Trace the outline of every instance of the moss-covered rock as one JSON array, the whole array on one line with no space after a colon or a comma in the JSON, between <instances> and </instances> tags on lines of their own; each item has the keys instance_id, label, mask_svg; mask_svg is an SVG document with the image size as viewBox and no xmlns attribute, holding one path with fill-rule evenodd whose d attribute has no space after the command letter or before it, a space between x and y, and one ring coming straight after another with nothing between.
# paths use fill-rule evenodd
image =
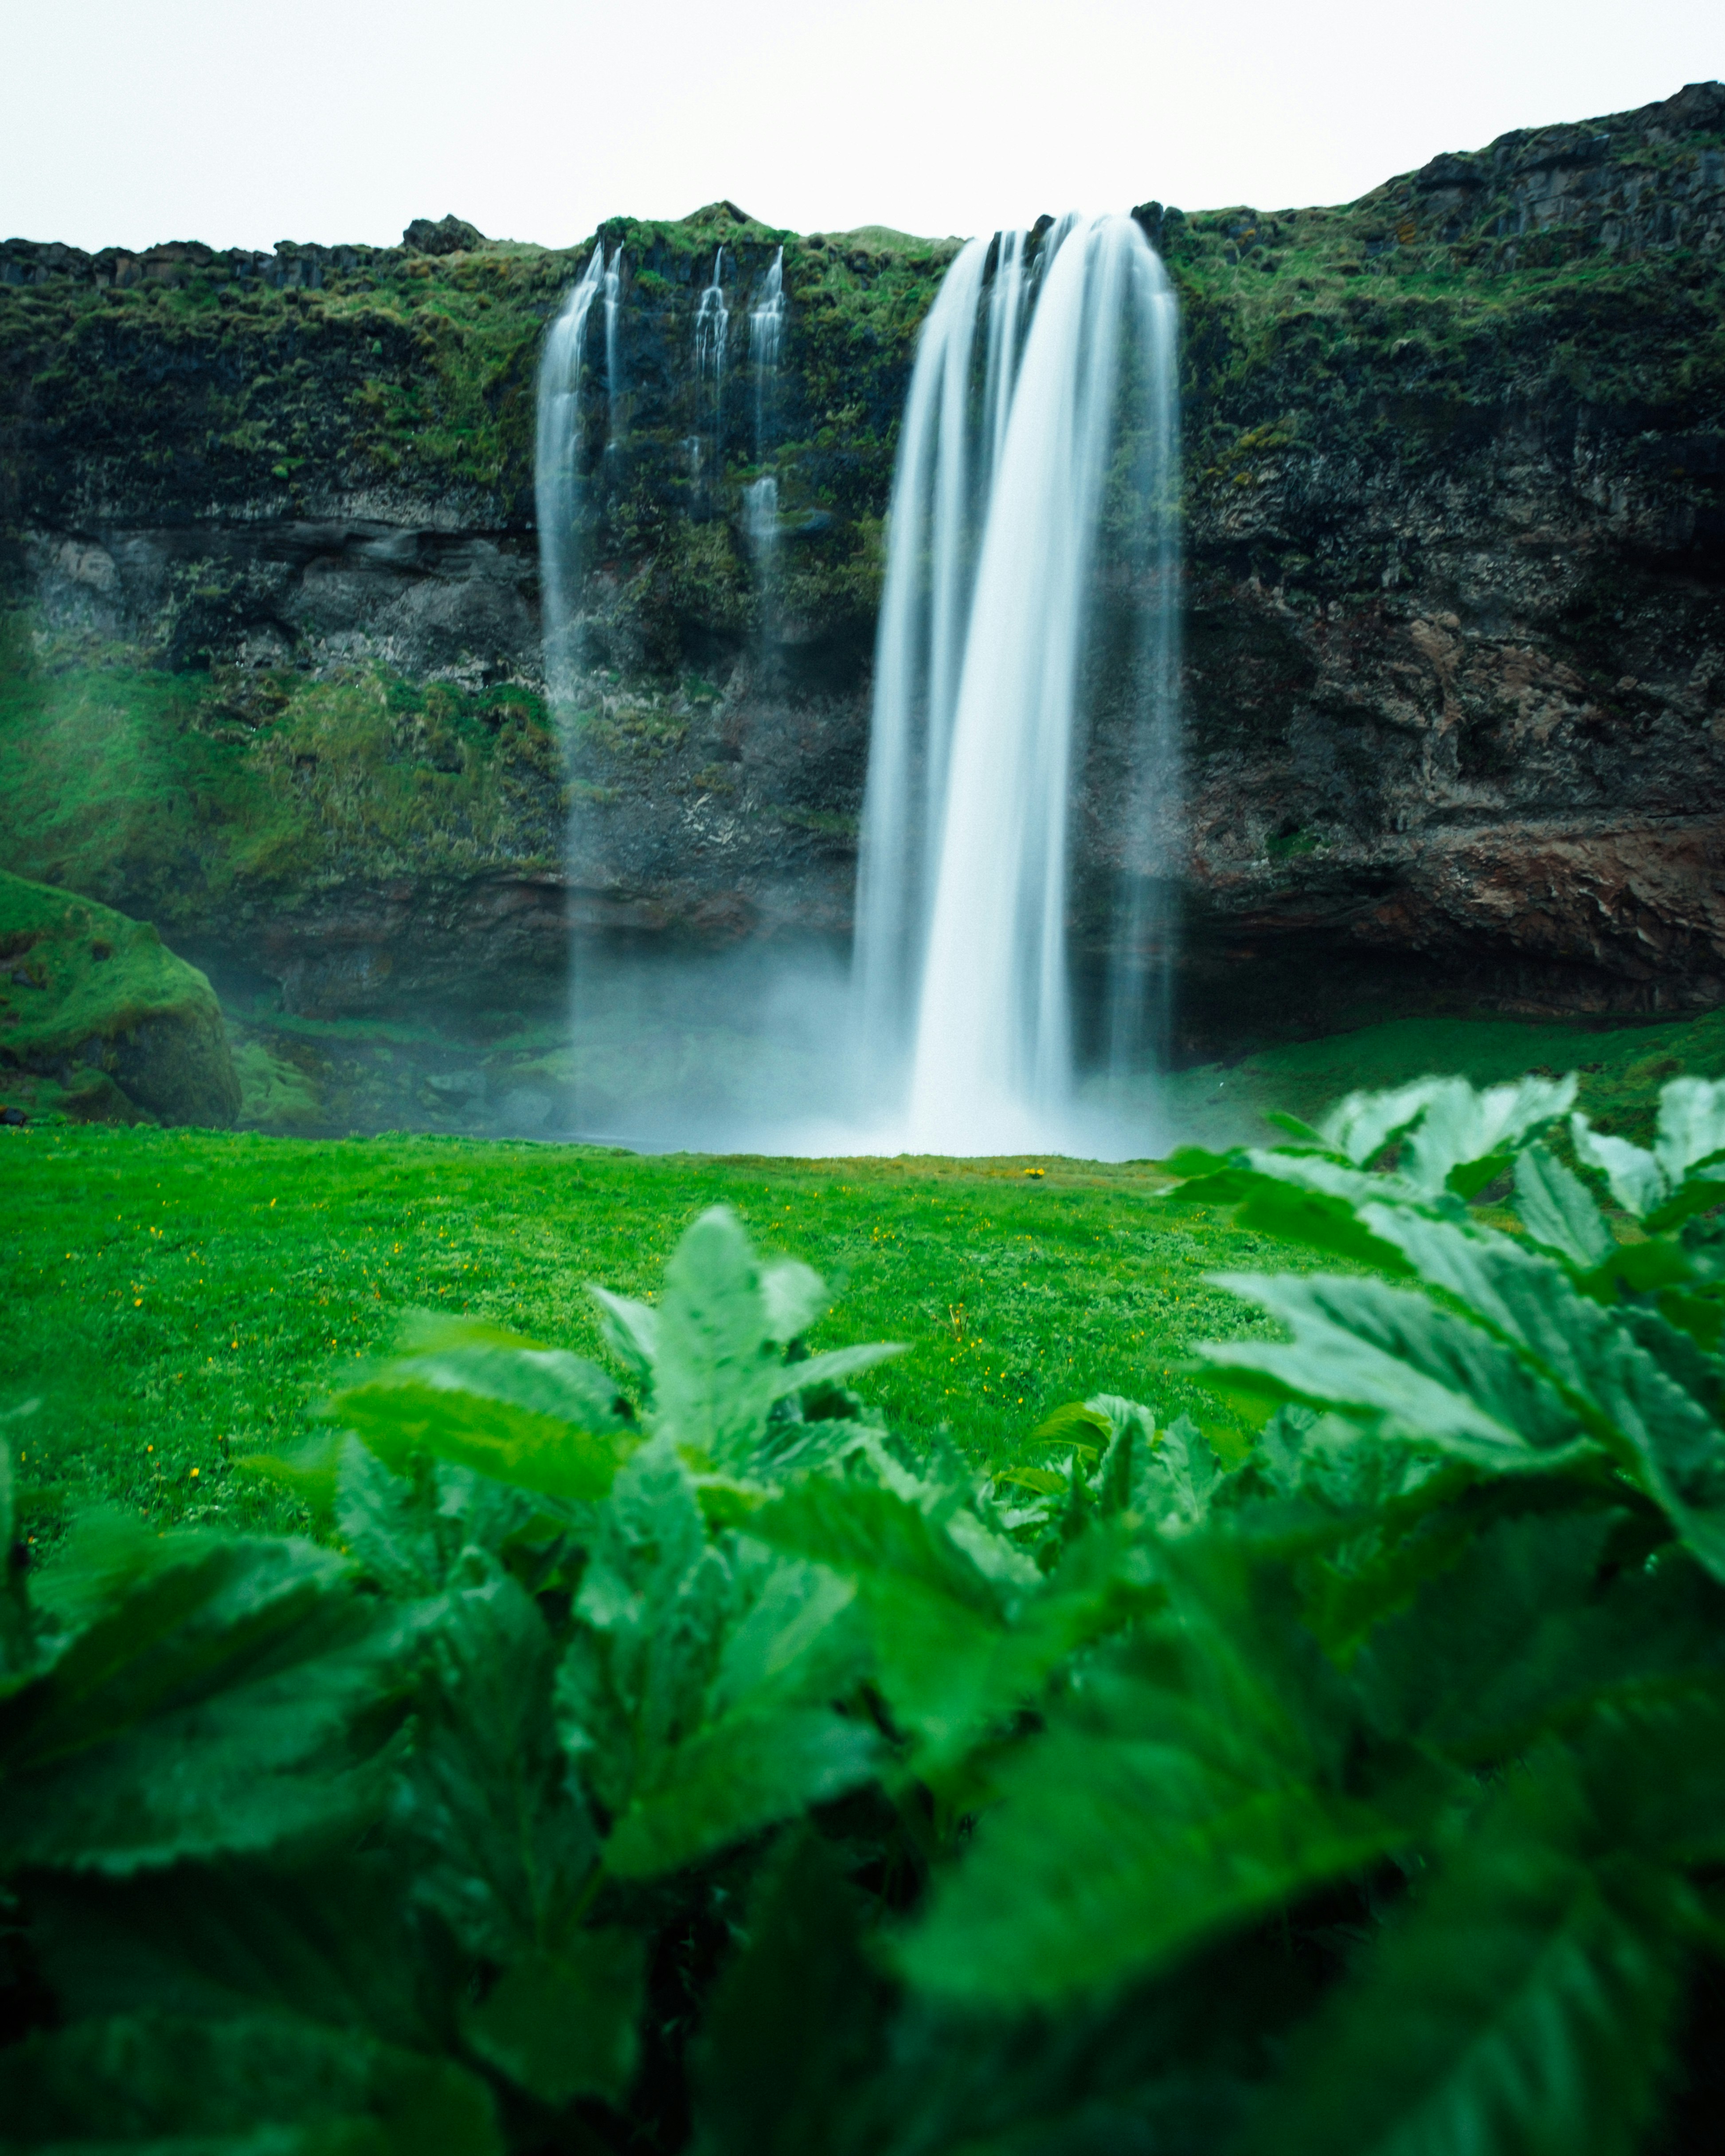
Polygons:
<instances>
[{"instance_id":1,"label":"moss-covered rock","mask_svg":"<svg viewBox=\"0 0 1725 2156\"><path fill-rule=\"evenodd\" d=\"M163 947L154 927L59 889L0 873L0 1094L7 1104L64 1112L80 1121L134 1121L145 1115L170 1123L229 1125L241 1099L219 1006L205 976Z\"/></svg>"}]
</instances>

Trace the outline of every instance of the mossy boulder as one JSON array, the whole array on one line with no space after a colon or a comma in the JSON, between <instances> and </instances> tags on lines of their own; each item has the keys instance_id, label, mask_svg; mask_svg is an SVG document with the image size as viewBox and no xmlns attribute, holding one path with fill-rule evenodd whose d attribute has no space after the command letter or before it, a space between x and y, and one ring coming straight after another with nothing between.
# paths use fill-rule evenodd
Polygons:
<instances>
[{"instance_id":1,"label":"mossy boulder","mask_svg":"<svg viewBox=\"0 0 1725 2156\"><path fill-rule=\"evenodd\" d=\"M206 976L163 947L154 927L64 891L0 873L0 1096L9 1103L64 1112L79 1120L135 1121L151 1116L166 1123L231 1125L240 1105L240 1091L218 1003Z\"/></svg>"}]
</instances>

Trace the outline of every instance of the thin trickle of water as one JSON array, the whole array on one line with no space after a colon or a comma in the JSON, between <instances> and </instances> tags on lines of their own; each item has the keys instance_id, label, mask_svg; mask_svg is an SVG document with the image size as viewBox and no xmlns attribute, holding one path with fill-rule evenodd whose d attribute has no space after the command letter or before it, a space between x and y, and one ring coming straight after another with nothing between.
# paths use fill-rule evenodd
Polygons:
<instances>
[{"instance_id":1,"label":"thin trickle of water","mask_svg":"<svg viewBox=\"0 0 1725 2156\"><path fill-rule=\"evenodd\" d=\"M577 660L577 625L579 589L578 529L580 508L581 403L584 375L586 331L590 310L605 280L603 244L598 244L547 334L538 376L535 485L547 678L554 706L571 696Z\"/></svg>"},{"instance_id":2,"label":"thin trickle of water","mask_svg":"<svg viewBox=\"0 0 1725 2156\"><path fill-rule=\"evenodd\" d=\"M781 245L768 271L758 304L750 313L750 355L754 373L755 400L755 453L757 462L764 453L772 393L775 385L782 346L785 304L783 285L784 251Z\"/></svg>"},{"instance_id":3,"label":"thin trickle of water","mask_svg":"<svg viewBox=\"0 0 1725 2156\"><path fill-rule=\"evenodd\" d=\"M622 388L619 371L619 326L622 281L622 249L620 245L614 249L603 279L607 384L608 403L608 446L614 446L619 438L619 404Z\"/></svg>"},{"instance_id":4,"label":"thin trickle of water","mask_svg":"<svg viewBox=\"0 0 1725 2156\"><path fill-rule=\"evenodd\" d=\"M696 312L694 336L696 365L698 380L712 379L716 463L722 464L724 377L730 316L722 286L725 249L721 247L716 251L711 281L701 295Z\"/></svg>"},{"instance_id":5,"label":"thin trickle of water","mask_svg":"<svg viewBox=\"0 0 1725 2156\"><path fill-rule=\"evenodd\" d=\"M1123 579L1146 631L1129 667L1134 795L1122 808L1129 893L1117 906L1111 942L1132 945L1133 964L1116 969L1116 1004L1149 993L1151 921L1151 828L1177 783L1173 646L1174 300L1160 264L1130 218L1063 218L1034 254L1021 232L970 242L949 270L920 340L895 479L858 891L855 1005L879 1086L898 1070L909 1145L969 1152L1060 1143L1074 1091L1073 1025L1067 958L1070 801L1088 719L1086 693L1106 490L1111 574ZM1110 1024L1117 1045L1132 1032L1118 1009Z\"/></svg>"},{"instance_id":6,"label":"thin trickle of water","mask_svg":"<svg viewBox=\"0 0 1725 2156\"><path fill-rule=\"evenodd\" d=\"M776 558L779 528L778 478L768 473L743 488L743 528L756 567L757 580L762 597L763 630L769 625L771 612L776 598Z\"/></svg>"}]
</instances>

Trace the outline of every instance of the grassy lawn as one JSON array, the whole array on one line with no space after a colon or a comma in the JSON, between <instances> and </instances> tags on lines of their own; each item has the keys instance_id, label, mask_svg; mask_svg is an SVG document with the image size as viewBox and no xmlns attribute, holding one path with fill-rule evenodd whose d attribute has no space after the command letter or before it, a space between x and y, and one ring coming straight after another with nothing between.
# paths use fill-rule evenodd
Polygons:
<instances>
[{"instance_id":1,"label":"grassy lawn","mask_svg":"<svg viewBox=\"0 0 1725 2156\"><path fill-rule=\"evenodd\" d=\"M312 1410L418 1306L475 1312L555 1344L600 1352L585 1282L654 1292L677 1234L705 1206L732 1204L759 1244L812 1262L839 1294L815 1345L885 1337L908 1342L911 1353L861 1382L901 1430L930 1441L942 1430L979 1465L1025 1456L1027 1435L1053 1404L1101 1389L1125 1393L1224 1433L1224 1411L1181 1372L1188 1342L1237 1332L1254 1321L1203 1276L1261 1255L1258 1240L1191 1214L1157 1218L1153 1169L1062 1162L810 1161L639 1156L593 1149L418 1137L312 1141L203 1132L42 1125L0 1131L0 1268L8 1317L0 1342L0 1408L41 1404L10 1429L27 1533L49 1540L70 1507L93 1497L136 1507L159 1522L202 1517L279 1528L309 1521L298 1495L248 1459L292 1446L316 1428Z\"/></svg>"},{"instance_id":2,"label":"grassy lawn","mask_svg":"<svg viewBox=\"0 0 1725 2156\"><path fill-rule=\"evenodd\" d=\"M861 1382L897 1429L926 1443L945 1433L979 1466L1034 1453L1028 1435L1052 1405L1102 1389L1144 1399L1167 1419L1187 1410L1226 1446L1229 1412L1184 1373L1189 1342L1235 1334L1258 1322L1204 1280L1215 1269L1297 1261L1215 1217L1151 1204L1166 1181L1153 1166L1065 1161L809 1160L665 1156L439 1135L320 1139L47 1123L0 1130L0 1278L8 1319L0 1340L0 1410L40 1403L10 1430L28 1533L50 1540L73 1506L94 1497L136 1507L160 1522L206 1517L270 1527L305 1526L311 1517L291 1482L255 1464L316 1432L317 1404L420 1307L475 1312L551 1343L601 1353L586 1282L651 1294L682 1227L708 1204L732 1204L761 1245L813 1263L838 1296L814 1344L896 1338L912 1352ZM1582 1102L1604 1126L1645 1137L1659 1084L1678 1070L1725 1071L1725 1011L1664 1024L1598 1030L1501 1021L1405 1021L1262 1054L1173 1081L1181 1122L1194 1137L1269 1137L1259 1112L1274 1104L1312 1116L1351 1084L1389 1085L1437 1068L1493 1083L1533 1068L1582 1070Z\"/></svg>"}]
</instances>

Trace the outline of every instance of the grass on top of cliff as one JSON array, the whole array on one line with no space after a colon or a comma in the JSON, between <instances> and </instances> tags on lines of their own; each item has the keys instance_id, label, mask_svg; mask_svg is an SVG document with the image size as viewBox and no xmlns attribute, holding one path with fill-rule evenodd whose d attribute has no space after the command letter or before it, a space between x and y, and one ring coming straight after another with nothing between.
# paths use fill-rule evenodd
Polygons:
<instances>
[{"instance_id":1,"label":"grass on top of cliff","mask_svg":"<svg viewBox=\"0 0 1725 2156\"><path fill-rule=\"evenodd\" d=\"M1163 1181L1147 1166L1101 1167L1070 1162L810 1161L668 1157L421 1137L312 1142L212 1133L39 1126L0 1131L7 1201L0 1223L0 1266L8 1320L0 1336L0 1410L40 1400L13 1435L26 1534L50 1541L71 1507L93 1497L136 1509L157 1523L203 1517L285 1529L311 1520L301 1491L253 1463L314 1435L313 1409L364 1357L389 1343L412 1308L474 1312L556 1345L602 1354L586 1282L651 1296L682 1228L716 1201L734 1205L758 1245L813 1263L839 1298L813 1337L817 1348L886 1337L908 1342L911 1353L860 1383L899 1430L928 1443L942 1430L978 1464L1037 1456L1029 1433L1055 1404L1105 1389L1148 1401L1165 1417L1189 1409L1228 1445L1228 1417L1183 1372L1189 1342L1237 1333L1258 1321L1205 1281L1216 1266L1254 1262L1260 1241L1196 1214L1153 1224L1142 1201Z\"/></svg>"},{"instance_id":2,"label":"grass on top of cliff","mask_svg":"<svg viewBox=\"0 0 1725 2156\"><path fill-rule=\"evenodd\" d=\"M30 385L39 436L60 451L107 455L125 441L140 485L195 465L200 492L299 501L338 475L351 483L398 478L526 511L531 500L536 365L544 326L587 264L593 241L563 249L500 242L438 258L398 249L355 249L352 263L321 265L321 284L281 288L235 274L228 259L162 265L146 282L104 290L66 275L0 290L0 354ZM794 315L793 336L815 408L838 429L857 427L855 371L897 380L955 243L870 228L808 238L735 216L722 203L680 220L612 219L603 228L607 245L625 247L633 307L651 311L666 298L690 318L718 246L728 251L727 289L746 305L780 244Z\"/></svg>"}]
</instances>

